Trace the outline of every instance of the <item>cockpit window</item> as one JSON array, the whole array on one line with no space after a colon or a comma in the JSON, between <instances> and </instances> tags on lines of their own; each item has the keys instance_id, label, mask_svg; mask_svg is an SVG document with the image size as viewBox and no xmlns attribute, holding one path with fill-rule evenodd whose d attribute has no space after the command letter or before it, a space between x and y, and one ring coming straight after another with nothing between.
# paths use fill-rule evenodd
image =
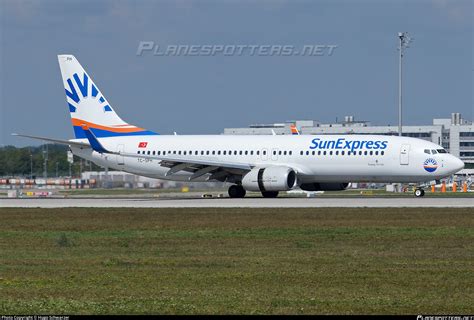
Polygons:
<instances>
[{"instance_id":1,"label":"cockpit window","mask_svg":"<svg viewBox=\"0 0 474 320\"><path fill-rule=\"evenodd\" d=\"M446 153L448 152L444 149L437 149L437 152L440 153Z\"/></svg>"},{"instance_id":2,"label":"cockpit window","mask_svg":"<svg viewBox=\"0 0 474 320\"><path fill-rule=\"evenodd\" d=\"M432 149L431 152L433 154L437 154L438 152L436 150Z\"/></svg>"},{"instance_id":3,"label":"cockpit window","mask_svg":"<svg viewBox=\"0 0 474 320\"><path fill-rule=\"evenodd\" d=\"M424 152L424 153L429 154L430 154L430 150L429 149L425 149Z\"/></svg>"}]
</instances>

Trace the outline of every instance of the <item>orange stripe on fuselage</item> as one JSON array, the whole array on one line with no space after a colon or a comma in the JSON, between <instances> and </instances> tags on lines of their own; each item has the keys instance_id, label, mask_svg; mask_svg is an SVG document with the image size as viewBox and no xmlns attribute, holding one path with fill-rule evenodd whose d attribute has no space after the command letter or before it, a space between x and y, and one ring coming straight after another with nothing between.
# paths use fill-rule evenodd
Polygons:
<instances>
[{"instance_id":1,"label":"orange stripe on fuselage","mask_svg":"<svg viewBox=\"0 0 474 320\"><path fill-rule=\"evenodd\" d=\"M81 127L85 125L90 128L92 128L104 130L114 132L135 132L144 131L145 129L133 126L134 127L126 128L121 128L105 126L100 125L96 124L86 121L74 118L71 118L71 123L72 121L73 126L81 126Z\"/></svg>"}]
</instances>

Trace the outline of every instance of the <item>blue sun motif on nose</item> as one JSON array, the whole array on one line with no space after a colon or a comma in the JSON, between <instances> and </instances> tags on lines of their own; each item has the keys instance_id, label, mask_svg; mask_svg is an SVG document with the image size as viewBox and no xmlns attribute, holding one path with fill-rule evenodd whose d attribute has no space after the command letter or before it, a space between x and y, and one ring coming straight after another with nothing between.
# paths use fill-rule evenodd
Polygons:
<instances>
[{"instance_id":1,"label":"blue sun motif on nose","mask_svg":"<svg viewBox=\"0 0 474 320\"><path fill-rule=\"evenodd\" d=\"M436 160L432 158L429 158L425 160L423 166L426 171L431 173L437 170L438 165Z\"/></svg>"}]
</instances>

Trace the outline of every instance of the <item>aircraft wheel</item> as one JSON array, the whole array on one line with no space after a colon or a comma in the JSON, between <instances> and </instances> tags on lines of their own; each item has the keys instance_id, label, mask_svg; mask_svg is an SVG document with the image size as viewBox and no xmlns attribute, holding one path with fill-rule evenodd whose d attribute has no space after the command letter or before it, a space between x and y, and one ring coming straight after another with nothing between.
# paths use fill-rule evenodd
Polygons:
<instances>
[{"instance_id":1,"label":"aircraft wheel","mask_svg":"<svg viewBox=\"0 0 474 320\"><path fill-rule=\"evenodd\" d=\"M425 193L423 189L415 189L414 194L417 197L423 197Z\"/></svg>"},{"instance_id":2,"label":"aircraft wheel","mask_svg":"<svg viewBox=\"0 0 474 320\"><path fill-rule=\"evenodd\" d=\"M262 191L262 196L266 198L276 198L278 196L279 192L277 191L264 191L263 193Z\"/></svg>"},{"instance_id":3,"label":"aircraft wheel","mask_svg":"<svg viewBox=\"0 0 474 320\"><path fill-rule=\"evenodd\" d=\"M238 185L233 185L229 187L228 192L230 198L241 198L245 197L246 191L242 186Z\"/></svg>"}]
</instances>

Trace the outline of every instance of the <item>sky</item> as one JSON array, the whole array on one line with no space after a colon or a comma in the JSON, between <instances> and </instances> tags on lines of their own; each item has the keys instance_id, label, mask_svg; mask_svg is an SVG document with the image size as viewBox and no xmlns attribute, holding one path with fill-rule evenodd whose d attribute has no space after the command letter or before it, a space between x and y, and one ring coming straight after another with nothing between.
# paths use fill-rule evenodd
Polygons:
<instances>
[{"instance_id":1,"label":"sky","mask_svg":"<svg viewBox=\"0 0 474 320\"><path fill-rule=\"evenodd\" d=\"M57 59L58 54L74 54L118 114L129 123L163 134L221 134L226 127L244 127L256 123L270 123L304 119L332 122L347 115L381 125L398 125L398 32L407 31L414 40L405 51L403 81L404 125L430 124L433 118L449 118L452 112L460 112L464 118L472 121L474 113L473 78L473 2L469 0L344 0L186 1L117 1L111 0L87 1L50 1L0 0L0 145L32 145L38 142L10 136L14 132L66 139L74 137ZM335 45L332 54L279 56L257 55L158 56L148 52L136 55L140 41L151 41L163 48L175 45L285 45L300 48L306 45Z\"/></svg>"}]
</instances>

